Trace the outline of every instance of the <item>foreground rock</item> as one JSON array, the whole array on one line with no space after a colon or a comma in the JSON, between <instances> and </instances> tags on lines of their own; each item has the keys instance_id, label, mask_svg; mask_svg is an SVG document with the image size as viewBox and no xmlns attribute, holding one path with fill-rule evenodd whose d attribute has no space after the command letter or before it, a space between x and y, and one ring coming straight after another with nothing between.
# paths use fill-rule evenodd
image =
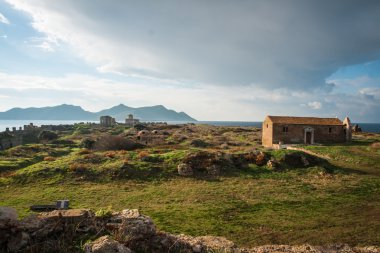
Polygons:
<instances>
[{"instance_id":1,"label":"foreground rock","mask_svg":"<svg viewBox=\"0 0 380 253\"><path fill-rule=\"evenodd\" d=\"M333 244L335 245L323 246L319 246L301 245L297 246L283 245L269 245L261 246L241 251L241 252L252 253L268 253L272 252L281 253L304 253L302 252L309 253L376 253L380 252L380 249L377 247L351 247L346 244Z\"/></svg>"},{"instance_id":2,"label":"foreground rock","mask_svg":"<svg viewBox=\"0 0 380 253\"><path fill-rule=\"evenodd\" d=\"M278 252L299 253L303 252L318 253L331 253L335 252L348 253L376 253L380 252L379 248L375 247L352 248L347 245L332 245L324 247L319 247L307 245L296 246L282 245L268 245L248 249L238 248L234 243L223 237L205 236L195 237L184 235L174 235L157 230L151 218L142 214L136 209L127 209L100 217L95 216L91 210L85 209L61 210L30 216L22 220L16 220L17 214L13 209L0 208L0 252L78 252L95 253L101 253L164 252L199 253L214 252L237 253L255 253ZM82 242L91 240L81 248Z\"/></svg>"},{"instance_id":3,"label":"foreground rock","mask_svg":"<svg viewBox=\"0 0 380 253\"><path fill-rule=\"evenodd\" d=\"M128 248L122 244L112 239L108 236L104 236L99 238L95 241L90 243L85 244L84 249L85 252L88 253L131 253L132 251Z\"/></svg>"}]
</instances>

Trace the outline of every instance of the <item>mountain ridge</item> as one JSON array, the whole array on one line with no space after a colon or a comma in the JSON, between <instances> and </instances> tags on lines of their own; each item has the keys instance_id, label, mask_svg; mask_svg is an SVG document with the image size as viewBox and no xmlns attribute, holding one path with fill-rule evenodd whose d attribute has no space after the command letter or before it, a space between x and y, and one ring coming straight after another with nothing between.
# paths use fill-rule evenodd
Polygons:
<instances>
[{"instance_id":1,"label":"mountain ridge","mask_svg":"<svg viewBox=\"0 0 380 253\"><path fill-rule=\"evenodd\" d=\"M12 108L4 112L0 112L0 119L5 120L98 120L100 116L104 116L106 115L114 117L118 121L123 121L127 118L129 114L133 114L135 118L139 119L142 121L185 121L191 122L193 121L198 121L187 114L183 112L178 112L174 110L168 109L165 106L161 105L138 107L131 107L121 104L96 112L86 111L80 106L65 104L54 106L20 108L18 107Z\"/></svg>"}]
</instances>

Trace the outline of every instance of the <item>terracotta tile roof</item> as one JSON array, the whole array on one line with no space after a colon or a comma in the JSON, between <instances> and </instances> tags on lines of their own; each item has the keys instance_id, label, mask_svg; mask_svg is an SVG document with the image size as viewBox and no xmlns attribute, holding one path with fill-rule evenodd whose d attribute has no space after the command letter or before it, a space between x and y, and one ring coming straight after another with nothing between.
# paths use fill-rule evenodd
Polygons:
<instances>
[{"instance_id":1,"label":"terracotta tile roof","mask_svg":"<svg viewBox=\"0 0 380 253\"><path fill-rule=\"evenodd\" d=\"M302 117L282 116L267 116L267 119L273 123L284 124L292 124L313 125L343 125L342 121L340 119L336 118L327 118L307 117Z\"/></svg>"}]
</instances>

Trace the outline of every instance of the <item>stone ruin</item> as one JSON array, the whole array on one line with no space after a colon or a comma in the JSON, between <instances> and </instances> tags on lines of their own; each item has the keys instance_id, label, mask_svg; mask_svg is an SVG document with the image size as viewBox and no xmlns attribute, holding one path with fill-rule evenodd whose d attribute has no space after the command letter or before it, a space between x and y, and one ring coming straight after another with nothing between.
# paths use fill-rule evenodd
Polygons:
<instances>
[{"instance_id":1,"label":"stone ruin","mask_svg":"<svg viewBox=\"0 0 380 253\"><path fill-rule=\"evenodd\" d=\"M380 252L380 247L351 247L345 244L320 247L305 245L298 246L280 245L269 245L256 247L248 249L239 247L224 237L204 236L194 237L181 234L175 235L158 230L150 217L141 214L137 209L126 209L119 212L106 213L101 216L96 216L91 210L85 209L58 210L29 216L21 220L17 220L17 212L12 208L0 207L0 252L76 252L99 253L166 252L196 253L209 252L242 253L286 252L327 253L371 253Z\"/></svg>"}]
</instances>

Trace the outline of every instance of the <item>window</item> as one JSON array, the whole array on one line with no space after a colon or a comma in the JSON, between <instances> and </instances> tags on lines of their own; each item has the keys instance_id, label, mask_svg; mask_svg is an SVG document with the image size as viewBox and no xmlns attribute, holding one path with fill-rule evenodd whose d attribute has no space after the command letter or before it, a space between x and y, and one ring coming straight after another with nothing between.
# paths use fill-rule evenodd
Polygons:
<instances>
[{"instance_id":1,"label":"window","mask_svg":"<svg viewBox=\"0 0 380 253\"><path fill-rule=\"evenodd\" d=\"M329 127L329 133L332 133L332 127Z\"/></svg>"},{"instance_id":2,"label":"window","mask_svg":"<svg viewBox=\"0 0 380 253\"><path fill-rule=\"evenodd\" d=\"M283 132L288 132L288 126L283 126Z\"/></svg>"},{"instance_id":3,"label":"window","mask_svg":"<svg viewBox=\"0 0 380 253\"><path fill-rule=\"evenodd\" d=\"M266 128L268 128L268 124L266 124Z\"/></svg>"}]
</instances>

